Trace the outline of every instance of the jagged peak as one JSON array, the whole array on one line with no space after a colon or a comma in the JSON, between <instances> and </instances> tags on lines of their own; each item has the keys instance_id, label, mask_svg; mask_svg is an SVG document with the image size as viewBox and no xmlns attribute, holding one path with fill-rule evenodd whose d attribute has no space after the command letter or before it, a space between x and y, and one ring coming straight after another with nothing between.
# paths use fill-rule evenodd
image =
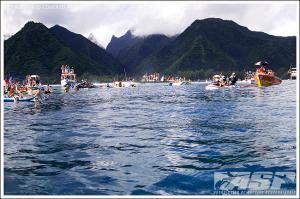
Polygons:
<instances>
[{"instance_id":1,"label":"jagged peak","mask_svg":"<svg viewBox=\"0 0 300 199\"><path fill-rule=\"evenodd\" d=\"M68 30L68 29L58 24L57 24L52 27L50 28L53 29L63 29Z\"/></svg>"},{"instance_id":2,"label":"jagged peak","mask_svg":"<svg viewBox=\"0 0 300 199\"><path fill-rule=\"evenodd\" d=\"M38 27L38 26L43 27L47 27L45 25L39 22L29 21L24 25L23 29L24 28L31 27L33 26Z\"/></svg>"},{"instance_id":3,"label":"jagged peak","mask_svg":"<svg viewBox=\"0 0 300 199\"><path fill-rule=\"evenodd\" d=\"M132 36L133 35L131 30L130 29L126 31L128 32L125 33L126 36Z\"/></svg>"},{"instance_id":4,"label":"jagged peak","mask_svg":"<svg viewBox=\"0 0 300 199\"><path fill-rule=\"evenodd\" d=\"M135 30L134 29L130 29L126 31L126 33L119 37L118 37L114 35L113 34L112 39L117 39L125 37L134 37L133 33L131 33Z\"/></svg>"}]
</instances>

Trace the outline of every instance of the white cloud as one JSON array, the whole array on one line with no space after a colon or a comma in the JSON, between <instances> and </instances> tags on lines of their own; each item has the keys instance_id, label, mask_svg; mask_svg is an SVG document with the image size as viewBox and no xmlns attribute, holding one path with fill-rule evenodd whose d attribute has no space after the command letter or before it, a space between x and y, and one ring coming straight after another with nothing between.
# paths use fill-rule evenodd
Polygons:
<instances>
[{"instance_id":1,"label":"white cloud","mask_svg":"<svg viewBox=\"0 0 300 199\"><path fill-rule=\"evenodd\" d=\"M274 3L270 2L264 3L257 2L251 3L239 3L235 2L229 3L187 2L106 2L75 3L33 4L25 3L11 4L7 1L3 6L3 12L2 25L4 34L13 34L22 28L26 22L31 20L44 23L48 27L58 24L63 26L74 32L88 36L91 32L103 46L106 46L110 40L112 35L121 36L129 29L134 29L134 34L139 35L144 35L156 33L161 33L171 35L177 34L183 31L196 19L202 19L210 17L215 17L232 20L252 30L265 32L270 34L282 36L294 35L298 34L297 2L293 3L279 2Z\"/></svg>"}]
</instances>

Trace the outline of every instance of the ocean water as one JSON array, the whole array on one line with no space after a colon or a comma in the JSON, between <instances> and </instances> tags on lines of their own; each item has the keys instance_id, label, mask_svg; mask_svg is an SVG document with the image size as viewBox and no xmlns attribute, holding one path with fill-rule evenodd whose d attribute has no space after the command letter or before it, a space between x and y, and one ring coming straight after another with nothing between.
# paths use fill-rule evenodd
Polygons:
<instances>
[{"instance_id":1,"label":"ocean water","mask_svg":"<svg viewBox=\"0 0 300 199\"><path fill-rule=\"evenodd\" d=\"M210 91L205 91L205 84L196 84L174 87L161 84L141 84L135 88L98 88L69 93L63 93L59 87L41 104L29 103L4 103L4 194L11 195L127 195L135 194L148 195L177 195L214 194L214 172L228 169L261 170L296 170L296 81L284 81L281 85L262 88L252 87Z\"/></svg>"}]
</instances>

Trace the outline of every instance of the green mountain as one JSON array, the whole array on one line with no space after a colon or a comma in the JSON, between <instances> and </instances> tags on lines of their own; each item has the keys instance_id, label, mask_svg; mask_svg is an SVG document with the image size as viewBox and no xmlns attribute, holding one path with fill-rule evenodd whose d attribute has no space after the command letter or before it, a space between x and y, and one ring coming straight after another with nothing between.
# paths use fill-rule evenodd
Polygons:
<instances>
[{"instance_id":1,"label":"green mountain","mask_svg":"<svg viewBox=\"0 0 300 199\"><path fill-rule=\"evenodd\" d=\"M242 73L246 70L256 70L253 65L256 61L265 60L270 63L270 67L281 77L286 76L290 65L296 65L296 37L281 37L269 35L265 33L252 31L231 21L214 18L194 21L185 31L178 35L170 38L166 36L157 34L144 37L137 37L128 32L119 38L113 37L106 51L81 35L77 34L57 25L49 29L41 23L28 22L19 32L4 41L4 69L5 75L18 75L37 74L41 76L44 82L59 82L60 76L60 68L63 63L74 67L77 74L82 77L96 77L101 76L110 77L122 75L125 67L127 72L132 76L138 77L146 72L158 72L166 74L179 74L193 79L209 77L215 73L224 72L238 72Z\"/></svg>"},{"instance_id":2,"label":"green mountain","mask_svg":"<svg viewBox=\"0 0 300 199\"><path fill-rule=\"evenodd\" d=\"M122 62L123 64L128 67L128 72L132 74L135 74L135 72L140 70L139 67L140 63L147 57L152 55L152 54L156 52L170 42L173 38L170 38L164 35L158 34L154 34L139 39L141 40L137 41L133 44L123 48L120 50L116 58L123 61ZM150 70L152 69L147 67L146 70Z\"/></svg>"},{"instance_id":3,"label":"green mountain","mask_svg":"<svg viewBox=\"0 0 300 199\"><path fill-rule=\"evenodd\" d=\"M120 62L102 48L83 36L79 34L74 33L70 31L65 28L58 25L56 25L50 28L51 33L52 32L60 39L68 45L72 50L97 62L102 66L102 70L108 72L108 74L121 74L124 70Z\"/></svg>"},{"instance_id":4,"label":"green mountain","mask_svg":"<svg viewBox=\"0 0 300 199\"><path fill-rule=\"evenodd\" d=\"M109 43L106 48L107 53L108 52L115 57L117 57L121 49L127 48L133 45L142 39L142 38L134 36L129 29L123 36L119 37L117 37L113 35L110 42Z\"/></svg>"},{"instance_id":5,"label":"green mountain","mask_svg":"<svg viewBox=\"0 0 300 199\"><path fill-rule=\"evenodd\" d=\"M260 60L265 60L269 62L270 68L277 72L279 76L285 76L290 65L295 65L296 61L296 37L281 37L269 35L265 33L252 31L245 27L239 25L232 21L215 18L209 18L207 19L194 21L186 30L174 39L159 47L156 46L157 44L149 42L150 48L157 49L152 53L145 53L143 57L141 53L145 47L138 44L131 48L125 48L121 50L123 56L118 56L119 60L128 67L134 69L136 74L141 74L148 72L175 73L182 74L194 78L206 78L217 72L229 72L233 71L243 73L244 70L255 70L254 63Z\"/></svg>"},{"instance_id":6,"label":"green mountain","mask_svg":"<svg viewBox=\"0 0 300 199\"><path fill-rule=\"evenodd\" d=\"M82 48L86 47L86 51L81 52L74 50L74 46L56 35L41 23L28 22L21 30L4 42L4 71L6 75L24 76L28 74L39 74L44 82L59 82L61 73L60 69L62 64L67 64L74 67L75 71L79 76L84 75L114 75L120 73L122 66L102 49L96 49L95 46L85 42L85 46L80 44ZM90 51L94 50L97 52L89 56L85 55ZM76 42L80 43L80 39Z\"/></svg>"}]
</instances>

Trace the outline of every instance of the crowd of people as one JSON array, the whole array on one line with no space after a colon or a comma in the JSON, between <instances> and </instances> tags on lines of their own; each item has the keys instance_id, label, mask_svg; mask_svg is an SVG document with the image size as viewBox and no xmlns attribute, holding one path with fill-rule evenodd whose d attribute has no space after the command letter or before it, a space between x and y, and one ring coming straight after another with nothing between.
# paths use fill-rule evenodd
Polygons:
<instances>
[{"instance_id":1,"label":"crowd of people","mask_svg":"<svg viewBox=\"0 0 300 199\"><path fill-rule=\"evenodd\" d=\"M224 77L226 76L221 73L220 75L215 76L215 78L213 80L213 84L220 87L226 86L230 86L235 85L238 79L236 76L237 75L233 72L229 77Z\"/></svg>"},{"instance_id":2,"label":"crowd of people","mask_svg":"<svg viewBox=\"0 0 300 199\"><path fill-rule=\"evenodd\" d=\"M63 74L66 73L64 74L72 73L70 74L74 73L74 71L73 67L71 67L68 65L62 65L61 68Z\"/></svg>"},{"instance_id":3,"label":"crowd of people","mask_svg":"<svg viewBox=\"0 0 300 199\"><path fill-rule=\"evenodd\" d=\"M259 66L261 67L257 69L256 72L259 73L263 74L274 75L274 72L271 70L266 70L264 66Z\"/></svg>"},{"instance_id":4,"label":"crowd of people","mask_svg":"<svg viewBox=\"0 0 300 199\"><path fill-rule=\"evenodd\" d=\"M29 78L25 78L27 79L24 81L19 80L5 79L3 83L4 89L4 97L11 98L12 98L17 101L23 98L29 98L27 97L40 99L42 93L48 94L52 93L52 87L48 84L45 88L39 87L36 86L40 86L40 82L38 80L36 81L28 81Z\"/></svg>"}]
</instances>

